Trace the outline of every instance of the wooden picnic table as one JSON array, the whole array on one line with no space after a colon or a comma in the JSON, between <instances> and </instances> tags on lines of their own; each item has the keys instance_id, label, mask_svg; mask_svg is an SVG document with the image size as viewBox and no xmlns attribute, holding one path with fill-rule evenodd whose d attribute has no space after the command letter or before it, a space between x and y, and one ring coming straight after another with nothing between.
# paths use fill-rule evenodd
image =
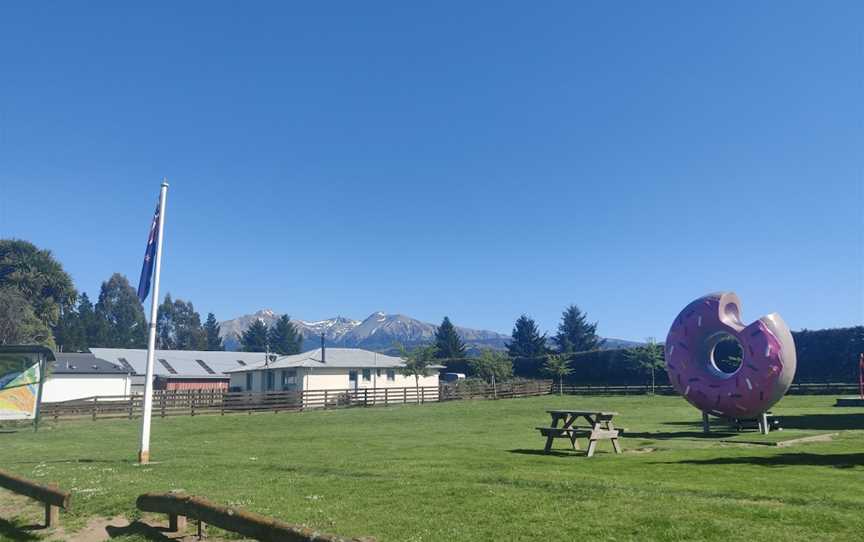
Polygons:
<instances>
[{"instance_id":1,"label":"wooden picnic table","mask_svg":"<svg viewBox=\"0 0 864 542\"><path fill-rule=\"evenodd\" d=\"M588 436L587 457L593 457L598 440L611 440L615 454L623 453L618 439L619 431L614 428L613 419L617 412L594 410L546 410L551 416L551 427L537 427L541 434L547 438L544 451L550 453L554 438L567 438L570 442L573 449L578 451L579 447L577 440L578 436ZM584 419L589 427L579 427L577 423L580 419Z\"/></svg>"}]
</instances>

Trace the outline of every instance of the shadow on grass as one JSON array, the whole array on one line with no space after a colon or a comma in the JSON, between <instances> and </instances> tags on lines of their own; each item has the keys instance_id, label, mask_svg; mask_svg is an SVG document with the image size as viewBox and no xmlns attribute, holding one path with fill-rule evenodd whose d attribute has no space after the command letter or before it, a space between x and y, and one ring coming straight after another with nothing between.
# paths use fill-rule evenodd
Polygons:
<instances>
[{"instance_id":1,"label":"shadow on grass","mask_svg":"<svg viewBox=\"0 0 864 542\"><path fill-rule=\"evenodd\" d=\"M632 438L636 439L653 440L693 439L710 440L724 438L728 438L739 433L727 431L716 431L706 434L700 431L668 431L646 432L639 432L629 431L621 434L622 439L628 439Z\"/></svg>"},{"instance_id":2,"label":"shadow on grass","mask_svg":"<svg viewBox=\"0 0 864 542\"><path fill-rule=\"evenodd\" d=\"M791 429L835 430L849 430L864 429L864 413L859 414L849 413L841 413L837 414L818 414L786 416L779 416L782 428Z\"/></svg>"},{"instance_id":3,"label":"shadow on grass","mask_svg":"<svg viewBox=\"0 0 864 542\"><path fill-rule=\"evenodd\" d=\"M744 464L771 467L800 466L819 466L839 468L853 468L859 466L864 466L864 453L828 454L798 453L784 453L770 456L720 457L716 458L699 460L685 460L670 462L663 462L658 464L682 464L712 466L717 465L735 465Z\"/></svg>"},{"instance_id":4,"label":"shadow on grass","mask_svg":"<svg viewBox=\"0 0 864 542\"><path fill-rule=\"evenodd\" d=\"M507 452L522 455L540 456L549 457L549 456L556 457L575 457L585 454L584 450L569 450L571 451L553 450L546 452L541 449L512 449Z\"/></svg>"},{"instance_id":5,"label":"shadow on grass","mask_svg":"<svg viewBox=\"0 0 864 542\"><path fill-rule=\"evenodd\" d=\"M175 540L163 534L168 530L163 528L157 528L136 520L128 525L120 527L116 526L107 526L106 531L111 539L116 538L134 536L142 537L148 540L159 541L166 541Z\"/></svg>"},{"instance_id":6,"label":"shadow on grass","mask_svg":"<svg viewBox=\"0 0 864 542\"><path fill-rule=\"evenodd\" d=\"M22 526L13 520L12 521L0 518L0 539L16 541L34 541L39 540L42 538L28 531L41 528L43 526L33 525Z\"/></svg>"},{"instance_id":7,"label":"shadow on grass","mask_svg":"<svg viewBox=\"0 0 864 542\"><path fill-rule=\"evenodd\" d=\"M36 460L37 461L18 461L6 462L6 464L13 465L25 465L30 464L32 465L43 464L83 463L118 464L124 463L126 464L138 462L131 459L117 459L113 460L107 459L77 458L72 458L70 459Z\"/></svg>"},{"instance_id":8,"label":"shadow on grass","mask_svg":"<svg viewBox=\"0 0 864 542\"><path fill-rule=\"evenodd\" d=\"M781 426L785 429L820 430L849 430L864 429L864 413L839 413L835 414L777 415ZM664 425L689 427L695 430L701 429L701 422L680 421L664 422ZM727 423L712 418L712 427L730 427Z\"/></svg>"}]
</instances>

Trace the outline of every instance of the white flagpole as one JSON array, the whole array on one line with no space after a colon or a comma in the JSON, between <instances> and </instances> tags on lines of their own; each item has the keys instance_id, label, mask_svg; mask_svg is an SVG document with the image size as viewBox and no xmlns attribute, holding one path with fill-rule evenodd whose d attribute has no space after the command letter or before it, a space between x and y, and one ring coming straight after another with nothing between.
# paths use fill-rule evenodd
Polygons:
<instances>
[{"instance_id":1,"label":"white flagpole","mask_svg":"<svg viewBox=\"0 0 864 542\"><path fill-rule=\"evenodd\" d=\"M168 185L167 178L163 178L160 191L160 197L158 227L158 239L155 258L155 266L151 296L151 305L148 342L147 361L141 434L141 442L139 454L139 464L149 464L150 454L149 448L152 405L153 378L158 312L158 304L164 224L166 209L166 200Z\"/></svg>"}]
</instances>

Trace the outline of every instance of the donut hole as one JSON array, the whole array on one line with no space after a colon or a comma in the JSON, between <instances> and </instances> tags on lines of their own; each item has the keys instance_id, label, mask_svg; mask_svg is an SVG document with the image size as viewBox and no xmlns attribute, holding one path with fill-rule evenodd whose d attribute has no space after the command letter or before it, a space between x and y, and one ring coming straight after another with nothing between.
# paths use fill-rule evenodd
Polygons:
<instances>
[{"instance_id":1,"label":"donut hole","mask_svg":"<svg viewBox=\"0 0 864 542\"><path fill-rule=\"evenodd\" d=\"M743 362L743 349L740 342L733 335L726 333L722 333L717 338L710 355L713 366L719 371L725 374L730 375L738 371Z\"/></svg>"}]
</instances>

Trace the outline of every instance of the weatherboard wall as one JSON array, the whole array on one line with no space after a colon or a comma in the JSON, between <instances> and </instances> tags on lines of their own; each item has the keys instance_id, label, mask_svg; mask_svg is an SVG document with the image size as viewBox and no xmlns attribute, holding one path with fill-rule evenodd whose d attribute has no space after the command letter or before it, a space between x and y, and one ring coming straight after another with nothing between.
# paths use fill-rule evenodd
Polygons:
<instances>
[{"instance_id":1,"label":"weatherboard wall","mask_svg":"<svg viewBox=\"0 0 864 542\"><path fill-rule=\"evenodd\" d=\"M394 380L387 380L387 369L369 369L370 380L363 379L363 369L357 369L357 382L355 386L349 375L354 369L340 367L336 368L303 368L297 368L294 386L288 389L303 390L342 390L355 388L360 389L414 387L416 383L413 376L405 376L395 369ZM231 374L230 388L234 390L260 392L282 390L282 372L286 369L271 369L240 372ZM438 374L419 378L419 385L425 387L437 387L439 383ZM268 389L266 377L267 372L273 373L273 390ZM247 385L247 375L251 375L251 391Z\"/></svg>"},{"instance_id":2,"label":"weatherboard wall","mask_svg":"<svg viewBox=\"0 0 864 542\"><path fill-rule=\"evenodd\" d=\"M131 380L129 376L124 374L114 375L56 374L50 376L46 381L43 389L42 402L49 403L79 399L97 396L129 396L131 388Z\"/></svg>"}]
</instances>

